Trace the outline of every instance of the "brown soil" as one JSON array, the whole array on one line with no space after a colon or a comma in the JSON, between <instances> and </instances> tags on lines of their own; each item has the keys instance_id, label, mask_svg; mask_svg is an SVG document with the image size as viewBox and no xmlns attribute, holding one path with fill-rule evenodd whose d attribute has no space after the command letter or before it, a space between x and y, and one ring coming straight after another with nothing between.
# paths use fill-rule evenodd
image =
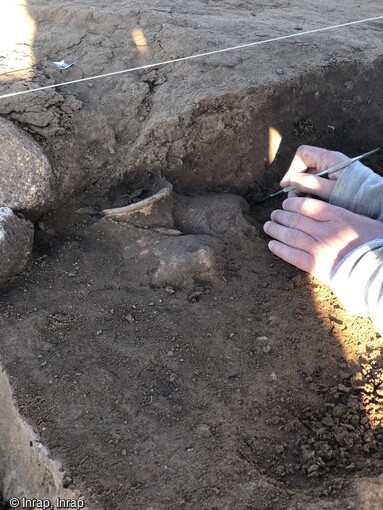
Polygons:
<instances>
[{"instance_id":1,"label":"brown soil","mask_svg":"<svg viewBox=\"0 0 383 510\"><path fill-rule=\"evenodd\" d=\"M66 194L75 180L76 195L37 222L34 259L27 272L1 290L0 315L1 332L0 356L11 379L21 412L35 429L54 457L63 461L67 485L83 493L90 505L123 509L251 509L258 510L383 508L378 478L383 471L383 344L369 320L348 315L328 288L270 254L262 226L279 201L257 204L256 198L275 187L297 145L307 141L357 154L372 147L381 118L366 128L366 142L357 123L346 118L335 134L321 105L315 107L311 116L297 116L273 166L264 165L254 184L241 177L240 190L251 206L236 236L227 220L218 236L225 245L226 268L211 281L188 281L182 286L152 287L152 261L143 256L144 248L162 241L164 234L100 219L100 209L146 198L159 169L154 167L143 176L136 170L128 175L122 188L114 188L122 172L109 170L122 158L121 146L127 148L127 139L118 139L115 148L108 145L110 132L101 133L100 112L88 117L95 103L91 89L77 93L73 94L86 104L81 113L60 111L60 124L67 133L50 132L51 125L34 129L20 117L20 122L34 132L52 160ZM179 157L183 162L176 177L177 154L163 160L170 165L165 173L182 194L211 191L211 203L218 203L222 192L234 190L228 178L230 165L217 157L207 186L198 176L185 177L182 171L190 170L193 151L198 162L197 145ZM266 92L275 99L271 107L259 106L261 119L271 112L275 119L294 106L295 81ZM301 100L307 107L309 94L330 77L343 83L351 69L365 78L366 74L357 64L343 63L336 71L328 70L326 79L316 73L299 92ZM50 39L44 29L43 13L54 19L54 11L40 2L31 2L31 11L40 16L42 40ZM211 111L199 112L183 133L190 136L202 117L216 119L219 109L216 103ZM225 143L228 152L242 121L250 133L252 124L240 115ZM106 121L118 133L123 118L117 105ZM372 107L362 93L365 85L360 77L358 113ZM237 148L243 162L250 154L250 134ZM294 1L285 26L296 24L301 11ZM62 150L69 142L73 150L67 161L70 178L62 174L66 163ZM86 119L89 131L87 138L80 143L70 129L82 131ZM174 133L160 133L148 150L167 137L174 144ZM281 106L282 96L275 91L291 93L289 106ZM231 108L239 95L228 99L228 115L234 115ZM271 2L273 9L286 8L286 2ZM371 165L378 170L382 156L376 156ZM72 48L60 30L62 47ZM94 142L104 135L106 142L102 149ZM305 67L304 54L291 50ZM53 108L64 108L66 98L53 104ZM195 222L193 231L182 234L203 234ZM107 15L119 19L116 5ZM72 4L80 10L87 5L86 1ZM227 2L229 14L235 2Z\"/></svg>"}]
</instances>

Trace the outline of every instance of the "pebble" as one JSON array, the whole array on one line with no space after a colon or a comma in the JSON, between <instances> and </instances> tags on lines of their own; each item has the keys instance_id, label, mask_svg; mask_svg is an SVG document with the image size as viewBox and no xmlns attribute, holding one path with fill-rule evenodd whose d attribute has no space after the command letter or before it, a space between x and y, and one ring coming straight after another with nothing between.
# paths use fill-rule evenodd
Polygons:
<instances>
[{"instance_id":1,"label":"pebble","mask_svg":"<svg viewBox=\"0 0 383 510\"><path fill-rule=\"evenodd\" d=\"M309 474L315 472L316 472L320 469L319 468L318 464L314 464L310 466L307 471L308 473Z\"/></svg>"},{"instance_id":2,"label":"pebble","mask_svg":"<svg viewBox=\"0 0 383 510\"><path fill-rule=\"evenodd\" d=\"M188 300L191 302L195 302L202 296L204 292L200 291L195 291L197 292L193 292L190 296L189 294Z\"/></svg>"},{"instance_id":3,"label":"pebble","mask_svg":"<svg viewBox=\"0 0 383 510\"><path fill-rule=\"evenodd\" d=\"M196 432L197 436L203 438L207 438L212 436L211 430L208 424L202 424L197 427Z\"/></svg>"}]
</instances>

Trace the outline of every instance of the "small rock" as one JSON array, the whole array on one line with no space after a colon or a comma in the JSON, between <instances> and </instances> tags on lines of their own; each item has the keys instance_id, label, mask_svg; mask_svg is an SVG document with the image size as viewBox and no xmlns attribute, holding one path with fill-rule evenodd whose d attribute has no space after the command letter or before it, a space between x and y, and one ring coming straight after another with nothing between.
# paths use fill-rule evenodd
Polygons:
<instances>
[{"instance_id":1,"label":"small rock","mask_svg":"<svg viewBox=\"0 0 383 510\"><path fill-rule=\"evenodd\" d=\"M322 424L326 426L331 427L335 425L334 421L332 417L328 415L326 415L322 420Z\"/></svg>"},{"instance_id":2,"label":"small rock","mask_svg":"<svg viewBox=\"0 0 383 510\"><path fill-rule=\"evenodd\" d=\"M197 436L203 438L211 437L212 435L210 427L206 424L202 424L197 427L196 432Z\"/></svg>"},{"instance_id":3,"label":"small rock","mask_svg":"<svg viewBox=\"0 0 383 510\"><path fill-rule=\"evenodd\" d=\"M76 210L76 213L80 215L96 215L100 213L94 208L90 206L85 206L87 207L82 207Z\"/></svg>"},{"instance_id":4,"label":"small rock","mask_svg":"<svg viewBox=\"0 0 383 510\"><path fill-rule=\"evenodd\" d=\"M38 227L44 232L49 235L51 235L51 236L56 234L56 232L54 228L46 225L43 221L39 221L38 223Z\"/></svg>"},{"instance_id":5,"label":"small rock","mask_svg":"<svg viewBox=\"0 0 383 510\"><path fill-rule=\"evenodd\" d=\"M186 235L178 238L170 237L162 240L153 248L153 252L158 261L157 269L153 273L151 282L155 286L161 286L177 288L189 285L197 281L200 283L212 283L222 272L225 264L224 251L224 245L219 240L208 236Z\"/></svg>"},{"instance_id":6,"label":"small rock","mask_svg":"<svg viewBox=\"0 0 383 510\"><path fill-rule=\"evenodd\" d=\"M309 474L315 472L317 472L319 470L319 466L316 464L314 464L310 466L307 471L308 473Z\"/></svg>"},{"instance_id":7,"label":"small rock","mask_svg":"<svg viewBox=\"0 0 383 510\"><path fill-rule=\"evenodd\" d=\"M310 449L308 445L303 445L302 448L302 457L305 462L307 462L314 458L315 457L315 453L314 451Z\"/></svg>"},{"instance_id":8,"label":"small rock","mask_svg":"<svg viewBox=\"0 0 383 510\"><path fill-rule=\"evenodd\" d=\"M337 388L340 392L345 393L350 393L351 389L351 388L346 386L342 384L338 384Z\"/></svg>"},{"instance_id":9,"label":"small rock","mask_svg":"<svg viewBox=\"0 0 383 510\"><path fill-rule=\"evenodd\" d=\"M191 302L195 302L199 300L199 299L203 294L203 292L201 291L195 291L197 292L193 292L188 298L189 301Z\"/></svg>"}]
</instances>

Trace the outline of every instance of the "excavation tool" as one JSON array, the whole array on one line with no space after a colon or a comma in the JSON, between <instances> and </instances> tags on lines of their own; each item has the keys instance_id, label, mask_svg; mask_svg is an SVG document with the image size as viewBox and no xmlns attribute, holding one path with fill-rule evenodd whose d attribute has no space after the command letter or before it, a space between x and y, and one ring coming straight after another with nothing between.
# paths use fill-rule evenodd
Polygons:
<instances>
[{"instance_id":1,"label":"excavation tool","mask_svg":"<svg viewBox=\"0 0 383 510\"><path fill-rule=\"evenodd\" d=\"M379 148L373 150L338 164L329 168L314 175L322 177L327 176L335 172L345 168L356 162L373 154L380 150ZM268 199L291 191L296 189L296 186L290 185L270 194L263 198L260 202L262 202Z\"/></svg>"}]
</instances>

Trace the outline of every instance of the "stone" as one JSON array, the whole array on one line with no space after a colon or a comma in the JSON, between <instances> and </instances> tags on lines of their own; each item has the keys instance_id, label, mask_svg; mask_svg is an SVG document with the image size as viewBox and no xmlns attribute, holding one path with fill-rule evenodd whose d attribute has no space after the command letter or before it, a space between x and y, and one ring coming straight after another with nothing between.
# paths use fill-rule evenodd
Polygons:
<instances>
[{"instance_id":1,"label":"stone","mask_svg":"<svg viewBox=\"0 0 383 510\"><path fill-rule=\"evenodd\" d=\"M10 278L18 274L24 270L32 250L34 234L33 224L28 221L15 215L8 207L0 207L0 257L1 261L0 268L0 285L4 284Z\"/></svg>"},{"instance_id":2,"label":"stone","mask_svg":"<svg viewBox=\"0 0 383 510\"><path fill-rule=\"evenodd\" d=\"M211 428L206 424L201 424L197 427L196 432L197 436L201 438L208 438L212 436Z\"/></svg>"},{"instance_id":3,"label":"stone","mask_svg":"<svg viewBox=\"0 0 383 510\"><path fill-rule=\"evenodd\" d=\"M0 117L0 206L5 206L15 210L38 215L50 209L55 202L54 177L50 163L37 143L26 133L7 120Z\"/></svg>"},{"instance_id":4,"label":"stone","mask_svg":"<svg viewBox=\"0 0 383 510\"><path fill-rule=\"evenodd\" d=\"M250 219L249 210L249 204L240 196L227 193L223 194L213 193L207 193L203 195L186 196L174 194L175 202L175 207L174 214L177 227L184 232L190 234L201 234L216 237L226 242L230 242L242 247L244 241L256 233L256 229L248 220Z\"/></svg>"},{"instance_id":5,"label":"stone","mask_svg":"<svg viewBox=\"0 0 383 510\"><path fill-rule=\"evenodd\" d=\"M163 240L153 247L153 252L157 259L158 263L157 267L153 274L151 282L155 287L164 286L170 286L174 288L184 287L193 282L200 283L210 283L214 281L223 270L225 266L224 249L223 243L218 240L208 236L200 235L187 235L177 238L170 237Z\"/></svg>"}]
</instances>

